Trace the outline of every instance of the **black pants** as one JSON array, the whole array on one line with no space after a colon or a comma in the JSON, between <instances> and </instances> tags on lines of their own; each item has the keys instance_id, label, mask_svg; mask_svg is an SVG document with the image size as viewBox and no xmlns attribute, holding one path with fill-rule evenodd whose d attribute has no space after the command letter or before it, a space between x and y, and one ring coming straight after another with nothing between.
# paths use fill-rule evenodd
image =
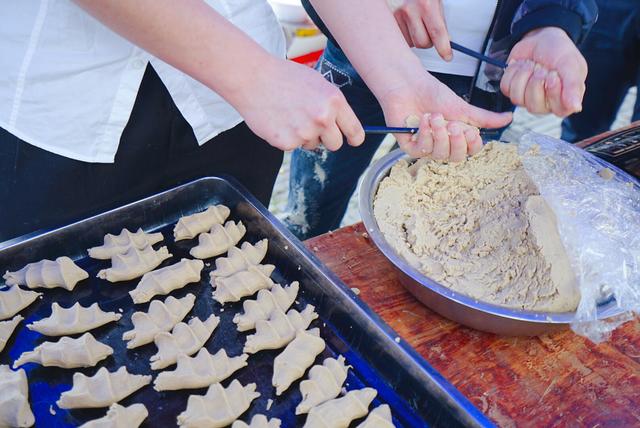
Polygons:
<instances>
[{"instance_id":1,"label":"black pants","mask_svg":"<svg viewBox=\"0 0 640 428\"><path fill-rule=\"evenodd\" d=\"M51 229L139 199L200 177L223 174L234 176L264 204L268 204L276 177L282 161L283 154L258 137L243 123L217 136L202 146L198 146L192 129L179 112L165 87L150 65L146 71L128 124L125 129L113 164L86 163L56 155L26 143L0 128L0 242L40 229Z\"/></svg>"}]
</instances>

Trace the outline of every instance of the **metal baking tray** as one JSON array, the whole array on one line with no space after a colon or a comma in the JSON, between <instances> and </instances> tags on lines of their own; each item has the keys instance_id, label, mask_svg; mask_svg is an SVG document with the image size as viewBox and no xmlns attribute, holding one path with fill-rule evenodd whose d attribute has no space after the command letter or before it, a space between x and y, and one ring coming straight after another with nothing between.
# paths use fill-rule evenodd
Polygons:
<instances>
[{"instance_id":1,"label":"metal baking tray","mask_svg":"<svg viewBox=\"0 0 640 428\"><path fill-rule=\"evenodd\" d=\"M400 281L405 288L426 306L443 316L471 328L492 333L514 336L532 336L549 333L553 331L566 328L573 319L575 312L555 313L512 309L480 301L451 289L429 278L413 267L388 244L378 225L373 212L374 201L380 182L389 175L391 169L400 159L411 160L398 148L388 154L369 167L362 181L359 192L359 209L365 228L377 247L395 267ZM603 298L597 308L598 320L612 317L622 313L613 296ZM618 168L594 156L589 156L588 159L603 168L607 167L615 172L616 176L630 182L640 190L640 182Z\"/></svg>"},{"instance_id":2,"label":"metal baking tray","mask_svg":"<svg viewBox=\"0 0 640 428\"><path fill-rule=\"evenodd\" d=\"M172 264L187 255L194 241L173 241L172 228L179 217L200 211L212 204L223 203L231 208L230 219L242 221L248 227L244 240L254 242L265 237L269 239L269 248L265 263L276 264L275 281L284 284L296 280L300 281L300 293L295 306L299 309L309 303L315 306L320 318L310 326L320 328L328 347L315 363L327 357L342 353L352 367L345 385L348 390L370 385L378 390L378 395L371 408L383 402L391 405L397 427L421 427L491 426L491 422L406 343L396 343L396 334L290 233L261 205L232 179L204 178L134 203L53 231L16 240L0 248L0 268L13 270L33 261L67 255L90 273L90 279L78 284L72 293L62 289L44 290L44 297L21 313L25 318L0 357L0 364L9 364L23 352L48 339L26 328L25 324L49 315L51 303L55 301L66 307L79 300L84 306L97 301L103 309L121 311L124 317L116 324L110 324L93 331L97 339L114 347L114 355L100 363L111 371L125 364L131 373L150 374L149 357L156 352L153 344L128 351L120 336L131 327L130 316L135 311L146 310L148 304L134 306L128 294L137 281L112 284L96 278L97 271L110 263L88 259L86 248L101 244L104 233L118 233L123 227L163 232L167 247L174 256L160 266ZM74 426L105 414L106 409L77 410L67 411L54 406L61 392L70 389L73 371L28 364L22 367L27 371L30 388L30 400L39 427L59 427ZM281 418L283 428L303 425L304 417L296 417L293 410L301 398L297 381L281 397L276 397L271 385L273 359L279 351L263 351L249 358L249 365L232 376L244 384L255 382L261 395L241 418L248 421L253 414L260 413ZM220 305L212 299L208 278L213 264L209 259L200 282L172 293L176 298L192 292L197 295L196 304L190 315L203 319L213 312L221 317L221 322L206 346L212 353L224 347L231 356L240 354L246 334L237 332L231 318L241 309L241 303ZM184 410L189 394L204 394L207 389L158 393L149 385L122 401L125 406L140 401L148 407L149 414L144 427L175 426L177 414ZM81 369L87 375L94 374L97 368ZM270 398L273 406L266 410Z\"/></svg>"}]
</instances>

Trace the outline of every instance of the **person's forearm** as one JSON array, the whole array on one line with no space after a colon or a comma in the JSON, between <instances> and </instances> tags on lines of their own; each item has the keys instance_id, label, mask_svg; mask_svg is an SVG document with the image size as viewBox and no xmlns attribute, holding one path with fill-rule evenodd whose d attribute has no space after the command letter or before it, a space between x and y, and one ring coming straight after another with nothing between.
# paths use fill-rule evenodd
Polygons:
<instances>
[{"instance_id":1,"label":"person's forearm","mask_svg":"<svg viewBox=\"0 0 640 428\"><path fill-rule=\"evenodd\" d=\"M114 31L161 59L203 83L233 104L246 95L244 89L251 82L258 70L273 58L259 45L201 0L108 0L75 0L77 4Z\"/></svg>"}]
</instances>

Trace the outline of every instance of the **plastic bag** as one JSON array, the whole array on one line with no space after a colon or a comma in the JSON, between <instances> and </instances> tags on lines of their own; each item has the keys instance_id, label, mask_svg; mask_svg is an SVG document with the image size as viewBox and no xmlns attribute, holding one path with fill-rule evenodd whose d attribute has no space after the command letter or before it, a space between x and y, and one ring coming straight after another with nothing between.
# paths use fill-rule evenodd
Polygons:
<instances>
[{"instance_id":1,"label":"plastic bag","mask_svg":"<svg viewBox=\"0 0 640 428\"><path fill-rule=\"evenodd\" d=\"M537 185L541 193L556 214L559 232L577 278L581 294L581 299L571 326L575 332L597 343L607 339L613 330L640 312L640 184L636 179L619 169L585 151L566 142L536 133L523 134L518 143L525 169Z\"/></svg>"}]
</instances>

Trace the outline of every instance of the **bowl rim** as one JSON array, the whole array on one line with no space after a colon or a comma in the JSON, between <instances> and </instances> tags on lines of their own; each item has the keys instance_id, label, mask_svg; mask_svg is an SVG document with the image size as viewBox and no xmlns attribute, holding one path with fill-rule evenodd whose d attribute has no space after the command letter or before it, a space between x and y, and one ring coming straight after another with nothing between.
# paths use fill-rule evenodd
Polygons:
<instances>
[{"instance_id":1,"label":"bowl rim","mask_svg":"<svg viewBox=\"0 0 640 428\"><path fill-rule=\"evenodd\" d=\"M395 149L372 164L366 171L360 184L358 201L360 214L366 230L375 245L394 266L418 284L447 299L473 310L512 320L536 323L569 324L574 320L576 311L564 312L547 312L510 308L475 299L465 294L453 290L428 277L409 264L386 240L378 225L373 212L374 199L381 181L388 176L392 167L400 160L411 160L401 149ZM617 304L616 299L612 296L597 306L597 319L604 319L619 315L625 312ZM596 158L599 163L618 172L623 172L617 168Z\"/></svg>"}]
</instances>

